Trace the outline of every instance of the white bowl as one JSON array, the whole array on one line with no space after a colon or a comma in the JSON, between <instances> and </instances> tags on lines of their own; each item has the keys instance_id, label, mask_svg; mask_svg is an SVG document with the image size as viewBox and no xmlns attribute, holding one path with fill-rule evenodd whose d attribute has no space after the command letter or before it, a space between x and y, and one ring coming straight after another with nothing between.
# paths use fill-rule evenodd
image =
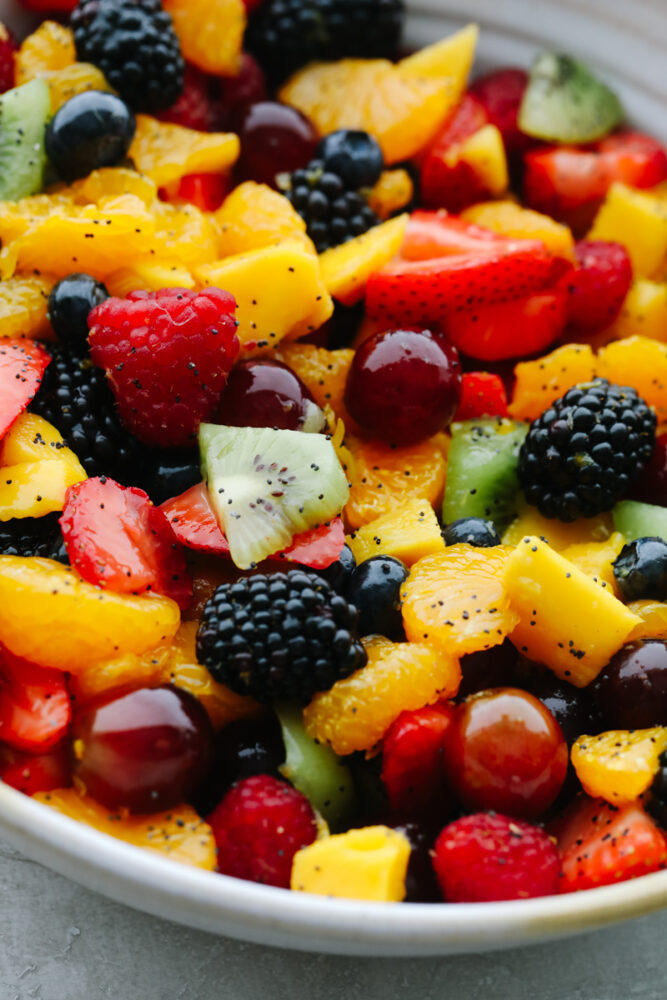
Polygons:
<instances>
[{"instance_id":1,"label":"white bowl","mask_svg":"<svg viewBox=\"0 0 667 1000\"><path fill-rule=\"evenodd\" d=\"M0 834L28 856L90 888L125 904L193 927L254 942L297 949L344 954L400 956L437 955L515 947L571 935L651 912L667 905L667 871L584 893L523 901L470 905L366 904L291 893L181 866L156 854L127 845L62 816L0 783ZM667 11L662 0L635 0L629 5L616 0L535 0L469 0L447 3L442 0L410 2L409 41L424 44L471 20L479 20L483 28L480 46L481 64L528 63L544 43L589 58L620 92L634 122L657 135L667 137L667 105L659 88L664 72L663 52L667 43ZM0 0L0 17L15 25L22 12L12 0Z\"/></svg>"}]
</instances>

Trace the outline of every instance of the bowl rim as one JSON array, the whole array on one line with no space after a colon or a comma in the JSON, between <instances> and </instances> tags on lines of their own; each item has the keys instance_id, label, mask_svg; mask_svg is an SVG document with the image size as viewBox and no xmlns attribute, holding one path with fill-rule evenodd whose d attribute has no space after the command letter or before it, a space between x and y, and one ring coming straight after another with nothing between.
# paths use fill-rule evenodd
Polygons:
<instances>
[{"instance_id":1,"label":"bowl rim","mask_svg":"<svg viewBox=\"0 0 667 1000\"><path fill-rule=\"evenodd\" d=\"M149 913L210 932L294 949L344 954L431 955L519 946L586 931L656 910L667 904L667 870L624 882L575 893L524 900L466 904L387 904L328 898L256 884L181 864L152 851L130 845L53 810L0 782L0 833L26 855L96 891Z\"/></svg>"}]
</instances>

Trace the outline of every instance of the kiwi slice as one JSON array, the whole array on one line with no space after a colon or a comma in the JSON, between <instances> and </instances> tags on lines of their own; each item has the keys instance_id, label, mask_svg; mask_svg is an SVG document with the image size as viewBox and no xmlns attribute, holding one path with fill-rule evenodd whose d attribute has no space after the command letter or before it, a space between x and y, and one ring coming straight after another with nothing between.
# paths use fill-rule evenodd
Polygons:
<instances>
[{"instance_id":1,"label":"kiwi slice","mask_svg":"<svg viewBox=\"0 0 667 1000\"><path fill-rule=\"evenodd\" d=\"M621 501L615 505L612 511L615 529L623 534L628 542L645 537L659 537L667 542L667 509L662 506L633 501Z\"/></svg>"},{"instance_id":2,"label":"kiwi slice","mask_svg":"<svg viewBox=\"0 0 667 1000\"><path fill-rule=\"evenodd\" d=\"M300 791L308 798L311 804L323 817L334 833L351 814L355 805L354 783L349 768L329 747L315 741L307 734L303 725L302 708L285 704L276 706L275 710L281 725L286 754L286 761L280 768L281 773Z\"/></svg>"},{"instance_id":3,"label":"kiwi slice","mask_svg":"<svg viewBox=\"0 0 667 1000\"><path fill-rule=\"evenodd\" d=\"M288 547L294 536L328 521L340 513L348 498L349 490L347 479L330 440L324 435L277 429L201 424L199 438L203 473L208 485L212 506L229 543L232 560L241 569L251 568L269 555Z\"/></svg>"},{"instance_id":4,"label":"kiwi slice","mask_svg":"<svg viewBox=\"0 0 667 1000\"><path fill-rule=\"evenodd\" d=\"M47 159L45 152L45 130L51 115L50 91L44 80L37 78L21 86L5 92L0 98L0 200L17 200L34 194L42 190Z\"/></svg>"},{"instance_id":5,"label":"kiwi slice","mask_svg":"<svg viewBox=\"0 0 667 1000\"><path fill-rule=\"evenodd\" d=\"M528 84L519 111L518 124L521 131L531 136L544 140L563 143L587 143L602 138L618 125L623 118L623 108L616 94L596 77L585 64L566 55L547 52L540 55L532 67Z\"/></svg>"}]
</instances>

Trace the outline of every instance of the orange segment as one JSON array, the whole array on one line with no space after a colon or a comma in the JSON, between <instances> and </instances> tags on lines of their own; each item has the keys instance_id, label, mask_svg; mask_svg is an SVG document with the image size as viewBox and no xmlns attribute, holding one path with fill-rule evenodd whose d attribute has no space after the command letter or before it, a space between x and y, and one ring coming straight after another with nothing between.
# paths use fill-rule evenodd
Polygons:
<instances>
[{"instance_id":1,"label":"orange segment","mask_svg":"<svg viewBox=\"0 0 667 1000\"><path fill-rule=\"evenodd\" d=\"M0 337L41 339L53 337L53 332L47 318L48 295L56 280L46 275L32 276L18 275L0 283Z\"/></svg>"},{"instance_id":2,"label":"orange segment","mask_svg":"<svg viewBox=\"0 0 667 1000\"><path fill-rule=\"evenodd\" d=\"M308 249L315 254L315 248L306 233L306 223L285 196L263 184L249 181L237 186L227 197L215 215L220 231L219 248L221 257L229 256L273 245L286 239L301 240Z\"/></svg>"},{"instance_id":3,"label":"orange segment","mask_svg":"<svg viewBox=\"0 0 667 1000\"><path fill-rule=\"evenodd\" d=\"M369 206L381 220L386 220L402 209L412 201L414 194L414 184L408 172L404 169L384 170L380 178L370 192L368 198Z\"/></svg>"},{"instance_id":4,"label":"orange segment","mask_svg":"<svg viewBox=\"0 0 667 1000\"><path fill-rule=\"evenodd\" d=\"M511 551L508 547L499 546L482 549L465 544L447 546L444 552L426 557L414 565L401 591L404 624L408 639L413 642L425 642L458 656L499 645L518 623L518 615L511 610L503 579L504 568Z\"/></svg>"},{"instance_id":5,"label":"orange segment","mask_svg":"<svg viewBox=\"0 0 667 1000\"><path fill-rule=\"evenodd\" d=\"M230 133L203 133L174 124L160 121L148 115L137 115L137 129L128 155L140 172L147 175L161 188L179 180L185 175L195 173L221 173L227 171L237 160L241 148L238 137Z\"/></svg>"},{"instance_id":6,"label":"orange segment","mask_svg":"<svg viewBox=\"0 0 667 1000\"><path fill-rule=\"evenodd\" d=\"M536 360L518 363L515 368L516 380L512 400L507 410L513 418L523 420L534 420L576 383L589 381L596 376L596 358L589 344L567 344Z\"/></svg>"},{"instance_id":7,"label":"orange segment","mask_svg":"<svg viewBox=\"0 0 667 1000\"><path fill-rule=\"evenodd\" d=\"M297 108L308 116L322 135L341 128L363 129L374 135L382 147L387 165L411 158L433 139L453 104L446 78L407 74L386 60L345 59L332 63L315 63L298 72L280 91L280 100Z\"/></svg>"},{"instance_id":8,"label":"orange segment","mask_svg":"<svg viewBox=\"0 0 667 1000\"><path fill-rule=\"evenodd\" d=\"M566 548L562 552L563 557L571 562L603 587L607 588L618 597L619 595L613 570L613 562L617 558L626 542L625 537L619 532L615 532L607 540L595 542L576 543Z\"/></svg>"},{"instance_id":9,"label":"orange segment","mask_svg":"<svg viewBox=\"0 0 667 1000\"><path fill-rule=\"evenodd\" d=\"M641 336L636 336L614 342L603 348L598 356L597 374L613 382L634 388L645 401L655 409L659 424L663 424L667 419L667 345Z\"/></svg>"},{"instance_id":10,"label":"orange segment","mask_svg":"<svg viewBox=\"0 0 667 1000\"><path fill-rule=\"evenodd\" d=\"M354 351L350 349L343 349L332 351L312 345L296 343L281 345L275 356L286 364L300 377L312 394L314 399L323 408L329 405L336 416L344 420L346 427L353 423L346 410L343 400L348 372L354 356Z\"/></svg>"},{"instance_id":11,"label":"orange segment","mask_svg":"<svg viewBox=\"0 0 667 1000\"><path fill-rule=\"evenodd\" d=\"M107 199L114 199L126 195L132 195L141 200L145 207L149 209L157 206L158 193L156 183L149 178L128 167L106 167L93 171L84 178L76 181L69 187L61 190L58 194L71 198L76 204L85 205L93 204L97 205L104 204Z\"/></svg>"},{"instance_id":12,"label":"orange segment","mask_svg":"<svg viewBox=\"0 0 667 1000\"><path fill-rule=\"evenodd\" d=\"M667 728L659 726L651 728L630 731L624 730L609 731L593 736L582 735L572 746L571 759L576 773L586 793L593 798L602 798L611 803L617 805L634 801L647 791L659 769L659 758L667 747Z\"/></svg>"},{"instance_id":13,"label":"orange segment","mask_svg":"<svg viewBox=\"0 0 667 1000\"><path fill-rule=\"evenodd\" d=\"M450 652L438 651L424 644L391 642L383 637L374 637L364 642L368 655L368 664L345 679L337 682L329 691L318 693L304 711L304 722L310 737L330 745L339 756L362 750L372 750L401 711L418 709L441 698L452 698L459 689L461 674L458 659Z\"/></svg>"},{"instance_id":14,"label":"orange segment","mask_svg":"<svg viewBox=\"0 0 667 1000\"><path fill-rule=\"evenodd\" d=\"M53 791L36 793L34 799L62 814L92 827L101 832L134 846L164 854L172 860L214 872L216 866L215 840L211 828L202 820L191 806L183 804L167 812L148 815L132 815L122 812L113 813L87 796L73 789L61 789Z\"/></svg>"},{"instance_id":15,"label":"orange segment","mask_svg":"<svg viewBox=\"0 0 667 1000\"><path fill-rule=\"evenodd\" d=\"M163 7L170 13L185 59L211 75L234 76L239 72L242 42L246 23L246 8L242 0L163 0Z\"/></svg>"},{"instance_id":16,"label":"orange segment","mask_svg":"<svg viewBox=\"0 0 667 1000\"><path fill-rule=\"evenodd\" d=\"M72 30L51 20L44 20L36 30L25 38L15 56L15 81L17 86L47 72L57 71L69 66L76 61L76 50Z\"/></svg>"},{"instance_id":17,"label":"orange segment","mask_svg":"<svg viewBox=\"0 0 667 1000\"><path fill-rule=\"evenodd\" d=\"M353 469L348 470L352 485L349 499L345 509L345 516L351 529L355 530L409 498L425 499L436 508L444 490L446 467L446 459L443 451L444 435L436 435L414 445L393 447L382 442L366 440L351 436L345 440L353 459Z\"/></svg>"},{"instance_id":18,"label":"orange segment","mask_svg":"<svg viewBox=\"0 0 667 1000\"><path fill-rule=\"evenodd\" d=\"M651 600L641 600L629 603L628 608L642 620L635 628L628 638L628 642L640 639L653 638L667 640L667 603Z\"/></svg>"},{"instance_id":19,"label":"orange segment","mask_svg":"<svg viewBox=\"0 0 667 1000\"><path fill-rule=\"evenodd\" d=\"M591 518L580 518L573 522L569 523L543 517L536 508L524 503L520 508L518 516L508 527L503 535L502 540L504 545L517 546L525 536L532 535L546 539L551 547L560 553L570 546L585 544L591 542L605 542L613 532L613 520L610 514L601 514Z\"/></svg>"}]
</instances>

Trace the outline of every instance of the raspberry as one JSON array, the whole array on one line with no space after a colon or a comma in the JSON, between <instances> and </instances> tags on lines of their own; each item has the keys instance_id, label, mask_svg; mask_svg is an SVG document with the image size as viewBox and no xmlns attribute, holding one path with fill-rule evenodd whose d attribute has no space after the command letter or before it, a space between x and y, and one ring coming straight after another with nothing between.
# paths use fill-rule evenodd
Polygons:
<instances>
[{"instance_id":1,"label":"raspberry","mask_svg":"<svg viewBox=\"0 0 667 1000\"><path fill-rule=\"evenodd\" d=\"M8 90L13 88L15 84L15 71L14 54L17 49L17 46L13 36L7 27L0 21L0 93L4 93Z\"/></svg>"},{"instance_id":2,"label":"raspberry","mask_svg":"<svg viewBox=\"0 0 667 1000\"><path fill-rule=\"evenodd\" d=\"M284 888L289 888L294 853L316 840L317 830L314 813L306 797L287 783L268 775L263 774L246 778L231 788L207 820L213 830L218 852L218 869L222 874Z\"/></svg>"},{"instance_id":3,"label":"raspberry","mask_svg":"<svg viewBox=\"0 0 667 1000\"><path fill-rule=\"evenodd\" d=\"M611 508L627 491L647 463L655 446L656 416L632 388L610 384L606 379L597 378L574 386L532 423L519 455L519 480L529 503L537 506L543 516L569 522L581 517L592 517Z\"/></svg>"},{"instance_id":4,"label":"raspberry","mask_svg":"<svg viewBox=\"0 0 667 1000\"><path fill-rule=\"evenodd\" d=\"M193 65L187 65L185 71L183 93L173 105L158 116L161 120L192 129L206 132L214 130L216 109L211 97L213 79Z\"/></svg>"},{"instance_id":5,"label":"raspberry","mask_svg":"<svg viewBox=\"0 0 667 1000\"><path fill-rule=\"evenodd\" d=\"M121 97L134 111L154 112L172 105L179 97L183 88L184 63L179 43L169 14L164 11L160 0L80 0L71 17L78 61L91 63L98 67Z\"/></svg>"},{"instance_id":6,"label":"raspberry","mask_svg":"<svg viewBox=\"0 0 667 1000\"><path fill-rule=\"evenodd\" d=\"M479 813L461 818L446 826L437 839L434 850L433 864L443 895L448 902L479 902L529 898L557 893L559 888L560 868L558 852L549 836L540 828L499 814Z\"/></svg>"},{"instance_id":7,"label":"raspberry","mask_svg":"<svg viewBox=\"0 0 667 1000\"><path fill-rule=\"evenodd\" d=\"M212 287L198 293L171 287L154 293L134 291L125 299L111 298L92 311L89 317L91 357L95 364L105 369L123 421L127 428L146 444L164 446L183 445L194 440L200 423L214 415L228 375L239 349L232 295Z\"/></svg>"}]
</instances>

